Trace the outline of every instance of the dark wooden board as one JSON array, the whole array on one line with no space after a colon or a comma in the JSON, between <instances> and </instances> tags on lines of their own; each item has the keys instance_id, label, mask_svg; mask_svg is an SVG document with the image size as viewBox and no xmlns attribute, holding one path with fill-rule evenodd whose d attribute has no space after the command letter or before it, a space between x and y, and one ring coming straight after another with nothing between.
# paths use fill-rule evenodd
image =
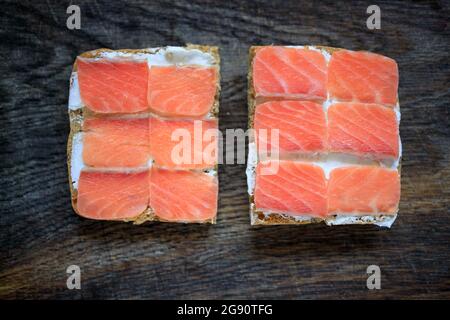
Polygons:
<instances>
[{"instance_id":1,"label":"dark wooden board","mask_svg":"<svg viewBox=\"0 0 450 320\"><path fill-rule=\"evenodd\" d=\"M366 8L370 3L359 1L351 3L295 1L216 1L174 1L143 1L77 1L81 8L81 30L67 30L66 23L68 1L2 2L0 33L0 100L1 209L0 222L0 298L85 298L364 298L450 298L450 182L450 104L449 3L444 1L421 1L416 3L377 1L382 13L382 30L371 31L366 28ZM69 130L67 109L69 77L72 63L79 53L100 47L117 48L139 48L163 45L182 45L186 43L220 45L222 60L221 128L246 128L247 119L246 96L247 51L251 44L317 44L378 52L396 59L400 69L401 135L403 144L402 197L399 217L391 230L355 226L329 227L321 225L266 227L250 227L244 165L225 165L220 168L220 207L217 225L148 224L140 226L122 223L89 221L78 217L71 209L66 163L66 141ZM380 265L382 273L382 290L366 289L366 267L372 264ZM66 267L72 264L80 265L82 274L82 290L66 289Z\"/></svg>"}]
</instances>

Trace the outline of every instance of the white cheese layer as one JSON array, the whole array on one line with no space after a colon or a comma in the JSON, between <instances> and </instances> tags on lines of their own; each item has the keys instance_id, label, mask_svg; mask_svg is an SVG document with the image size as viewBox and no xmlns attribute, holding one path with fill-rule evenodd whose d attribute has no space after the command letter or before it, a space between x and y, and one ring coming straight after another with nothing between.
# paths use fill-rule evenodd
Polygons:
<instances>
[{"instance_id":1,"label":"white cheese layer","mask_svg":"<svg viewBox=\"0 0 450 320\"><path fill-rule=\"evenodd\" d=\"M78 77L77 72L72 72L70 80L69 99L69 105L68 103L69 110L75 110L79 109L83 106L82 105L79 86L78 81Z\"/></svg>"},{"instance_id":2,"label":"white cheese layer","mask_svg":"<svg viewBox=\"0 0 450 320\"><path fill-rule=\"evenodd\" d=\"M390 228L396 219L398 214L392 215L381 215L377 216L367 215L347 215L341 214L343 215L338 215L326 218L325 223L330 226L336 225L359 224L373 224L382 227Z\"/></svg>"},{"instance_id":3,"label":"white cheese layer","mask_svg":"<svg viewBox=\"0 0 450 320\"><path fill-rule=\"evenodd\" d=\"M82 147L83 149L82 140L82 134L83 133L79 132L73 135L72 143L71 162L71 177L73 188L76 189L78 188L78 182L80 175L81 171L84 167L85 166L83 161L82 154Z\"/></svg>"},{"instance_id":4,"label":"white cheese layer","mask_svg":"<svg viewBox=\"0 0 450 320\"><path fill-rule=\"evenodd\" d=\"M197 49L189 49L182 47L172 47L170 46L162 48L152 55L148 55L148 62L149 66L168 66L175 65L179 66L188 65L193 65L206 67L210 67L216 64L216 62L213 55L209 53L204 52Z\"/></svg>"},{"instance_id":5,"label":"white cheese layer","mask_svg":"<svg viewBox=\"0 0 450 320\"><path fill-rule=\"evenodd\" d=\"M257 156L256 145L253 141L248 144L248 155L246 173L247 178L248 194L252 196L255 188L256 180L256 174Z\"/></svg>"},{"instance_id":6,"label":"white cheese layer","mask_svg":"<svg viewBox=\"0 0 450 320\"><path fill-rule=\"evenodd\" d=\"M123 58L141 60L146 59L149 66L174 66L172 65L183 66L192 65L205 67L209 67L217 64L214 57L211 53L206 52L196 49L181 47L170 46L166 47L162 47L143 49L149 52L133 53L119 50L115 51L105 51L100 53L99 57L94 59L98 59L107 58L105 59Z\"/></svg>"}]
</instances>

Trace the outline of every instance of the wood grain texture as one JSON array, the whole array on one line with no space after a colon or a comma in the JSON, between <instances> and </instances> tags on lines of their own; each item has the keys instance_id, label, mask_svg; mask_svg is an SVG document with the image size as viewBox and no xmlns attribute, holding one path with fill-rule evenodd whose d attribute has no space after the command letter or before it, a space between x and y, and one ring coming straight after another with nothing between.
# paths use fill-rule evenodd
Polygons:
<instances>
[{"instance_id":1,"label":"wood grain texture","mask_svg":"<svg viewBox=\"0 0 450 320\"><path fill-rule=\"evenodd\" d=\"M382 30L372 31L366 30L367 2L359 1L344 5L331 1L318 2L296 1L251 1L245 4L238 1L138 1L78 1L82 11L81 30L67 30L66 23L68 1L3 2L1 11L0 82L0 179L0 298L78 299L109 298L363 298L450 298L450 182L450 90L449 3L444 1L422 1L415 3L376 1L382 11ZM369 227L345 226L332 228L320 225L267 227L250 227L244 165L225 165L220 168L220 207L217 225L148 224L140 226L122 223L89 221L76 216L71 208L65 153L69 124L67 110L69 75L73 61L79 53L96 48L133 48L186 43L216 45L220 47L222 61L221 128L246 128L247 119L246 96L247 53L250 45L275 44L317 44L354 49L364 49L384 54L397 60L400 69L401 135L403 144L402 195L399 218L390 231ZM374 292L366 289L366 267L372 264L380 265L382 272L382 289ZM80 265L82 272L82 290L67 290L65 268L72 264Z\"/></svg>"}]
</instances>

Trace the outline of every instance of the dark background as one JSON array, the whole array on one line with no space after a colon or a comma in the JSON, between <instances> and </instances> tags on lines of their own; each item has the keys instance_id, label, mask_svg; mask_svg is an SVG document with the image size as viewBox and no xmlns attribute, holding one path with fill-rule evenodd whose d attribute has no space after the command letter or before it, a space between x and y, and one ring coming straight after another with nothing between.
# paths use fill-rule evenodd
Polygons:
<instances>
[{"instance_id":1,"label":"dark background","mask_svg":"<svg viewBox=\"0 0 450 320\"><path fill-rule=\"evenodd\" d=\"M366 9L372 2L251 1L247 2L228 1L177 1L170 3L159 1L60 1L1 2L0 19L0 100L0 177L0 298L78 299L109 298L333 298L450 298L450 214L449 210L450 148L449 110L450 106L449 1L396 2L375 1L381 8L381 30L371 31L366 28ZM89 221L78 217L71 209L66 162L66 142L69 131L67 108L69 81L72 63L78 54L96 48L141 48L186 43L220 45L222 62L221 128L246 128L247 119L246 96L247 51L251 44L316 44L372 51L397 59L400 71L401 134L403 145L402 180L402 198L399 217L390 231L370 226L327 227L323 225L266 227L250 227L244 165L225 165L220 168L220 199L217 225L148 224L140 226L122 223ZM372 264L380 265L382 273L382 290L371 291L366 288L366 267ZM82 274L82 290L66 289L66 267L72 264L80 265ZM66 9L70 3L81 6L81 30L68 30Z\"/></svg>"}]
</instances>

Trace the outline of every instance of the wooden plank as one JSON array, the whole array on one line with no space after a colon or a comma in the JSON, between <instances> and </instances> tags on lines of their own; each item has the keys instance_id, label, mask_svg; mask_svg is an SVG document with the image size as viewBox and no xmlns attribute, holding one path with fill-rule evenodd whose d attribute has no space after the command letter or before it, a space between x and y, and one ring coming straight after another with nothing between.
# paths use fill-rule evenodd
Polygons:
<instances>
[{"instance_id":1,"label":"wooden plank","mask_svg":"<svg viewBox=\"0 0 450 320\"><path fill-rule=\"evenodd\" d=\"M1 80L0 144L2 184L0 202L0 298L345 298L450 298L450 218L448 205L450 197L449 61L448 38L448 5L437 1L414 3L378 1L382 14L382 30L370 31L366 29L366 2L343 5L335 2L271 1L199 1L151 2L141 1L80 1L82 17L80 30L67 30L66 25L66 9L69 4L54 1L24 4L10 2L3 5L0 72L8 76ZM130 224L89 221L76 216L71 208L65 153L69 124L67 110L69 74L74 58L81 52L101 47L118 48L139 48L169 44L180 45L194 43L220 46L222 62L221 128L246 128L247 119L246 98L247 53L249 45L268 44L318 44L378 52L396 59L400 68L401 135L403 144L402 197L399 217L391 230L381 230L374 227L338 227L312 226L250 227L244 165L225 165L220 168L221 177L218 224L214 226L151 224L136 227ZM382 290L370 291L366 288L366 267L372 264L380 265L382 272ZM80 265L82 273L82 290L67 290L65 269L72 264Z\"/></svg>"}]
</instances>

